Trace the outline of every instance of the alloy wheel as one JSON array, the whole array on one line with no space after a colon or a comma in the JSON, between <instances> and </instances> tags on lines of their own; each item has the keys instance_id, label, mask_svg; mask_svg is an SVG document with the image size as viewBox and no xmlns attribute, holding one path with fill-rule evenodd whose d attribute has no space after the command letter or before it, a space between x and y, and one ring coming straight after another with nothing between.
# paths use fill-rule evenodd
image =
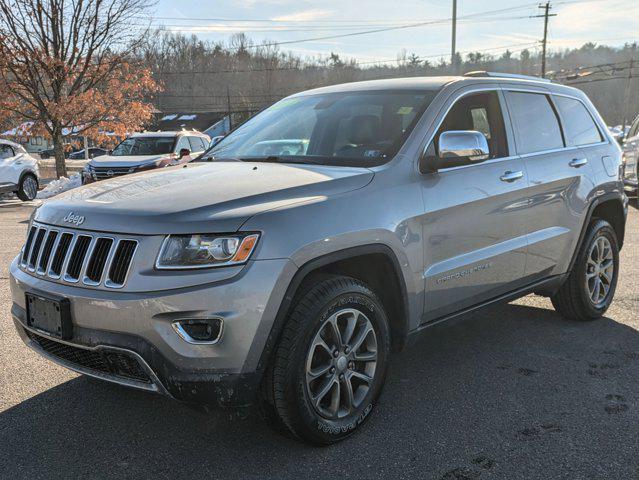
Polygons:
<instances>
[{"instance_id":1,"label":"alloy wheel","mask_svg":"<svg viewBox=\"0 0 639 480\"><path fill-rule=\"evenodd\" d=\"M306 387L311 403L318 414L327 419L341 419L356 411L362 404L368 392L372 388L378 361L377 338L374 328L369 318L359 310L349 308L340 310L329 317L318 330L312 342L306 357Z\"/></svg>"},{"instance_id":2,"label":"alloy wheel","mask_svg":"<svg viewBox=\"0 0 639 480\"><path fill-rule=\"evenodd\" d=\"M609 240L604 236L599 236L592 244L587 257L587 264L585 278L586 290L593 305L598 307L605 303L610 291L615 272L613 251Z\"/></svg>"}]
</instances>

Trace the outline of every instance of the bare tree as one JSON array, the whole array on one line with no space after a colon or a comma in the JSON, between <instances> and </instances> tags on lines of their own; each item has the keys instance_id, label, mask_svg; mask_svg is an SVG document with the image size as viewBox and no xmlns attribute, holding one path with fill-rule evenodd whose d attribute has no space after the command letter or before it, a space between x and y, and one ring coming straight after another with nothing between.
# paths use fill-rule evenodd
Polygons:
<instances>
[{"instance_id":1,"label":"bare tree","mask_svg":"<svg viewBox=\"0 0 639 480\"><path fill-rule=\"evenodd\" d=\"M131 54L146 33L136 26L143 22L142 15L150 5L148 0L0 0L0 93L0 117L5 116L31 121L31 131L45 133L53 139L58 177L66 174L63 145L63 135L71 130L74 134L98 136L108 131L121 134L147 120L151 114L151 105L144 102L146 96L158 89L149 70L130 62Z\"/></svg>"}]
</instances>

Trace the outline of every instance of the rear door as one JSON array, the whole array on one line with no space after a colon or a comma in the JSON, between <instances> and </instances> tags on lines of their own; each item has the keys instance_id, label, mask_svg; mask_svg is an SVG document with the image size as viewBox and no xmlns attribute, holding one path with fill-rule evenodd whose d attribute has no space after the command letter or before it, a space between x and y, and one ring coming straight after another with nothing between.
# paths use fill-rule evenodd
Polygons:
<instances>
[{"instance_id":1,"label":"rear door","mask_svg":"<svg viewBox=\"0 0 639 480\"><path fill-rule=\"evenodd\" d=\"M564 272L571 259L586 213L588 196L593 187L592 168L588 155L577 146L562 125L558 107L549 92L534 91L506 91L505 94L515 133L515 140L518 154L523 158L529 178L530 211L527 217L528 251L526 266L526 275L531 281Z\"/></svg>"},{"instance_id":2,"label":"rear door","mask_svg":"<svg viewBox=\"0 0 639 480\"><path fill-rule=\"evenodd\" d=\"M501 93L496 89L488 91L472 92L457 97L427 149L435 149L440 133L450 130L474 130L482 132L487 138L491 155L489 159L481 163L445 169L423 175L422 188L426 210L424 223L425 287L425 322L431 321L499 296L518 287L524 274L526 251L526 232L524 212L527 206L527 180L523 160L510 154L512 147L510 123L505 110Z\"/></svg>"}]
</instances>

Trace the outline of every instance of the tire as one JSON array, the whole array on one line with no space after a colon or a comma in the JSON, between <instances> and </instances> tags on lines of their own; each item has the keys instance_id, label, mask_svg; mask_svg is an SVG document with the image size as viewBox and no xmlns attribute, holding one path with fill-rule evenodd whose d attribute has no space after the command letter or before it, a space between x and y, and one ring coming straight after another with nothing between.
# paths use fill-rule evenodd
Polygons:
<instances>
[{"instance_id":1,"label":"tire","mask_svg":"<svg viewBox=\"0 0 639 480\"><path fill-rule=\"evenodd\" d=\"M551 297L552 304L557 312L566 318L575 320L588 321L601 318L609 307L613 299L618 278L619 266L619 250L617 237L615 231L607 221L599 219L593 219L589 227L572 270L564 283L555 295ZM601 249L605 258L598 263L599 253ZM606 266L612 266L612 273Z\"/></svg>"},{"instance_id":2,"label":"tire","mask_svg":"<svg viewBox=\"0 0 639 480\"><path fill-rule=\"evenodd\" d=\"M38 180L36 176L30 173L29 173L22 176L16 193L18 197L21 201L31 201L35 199L37 194L38 188Z\"/></svg>"},{"instance_id":3,"label":"tire","mask_svg":"<svg viewBox=\"0 0 639 480\"><path fill-rule=\"evenodd\" d=\"M387 317L381 302L372 290L359 280L342 276L328 276L313 284L301 287L301 292L296 298L275 351L273 362L266 375L262 398L264 412L270 425L310 444L324 446L343 440L361 427L369 417L382 390L390 349L390 335ZM336 325L340 335L339 340L333 332Z\"/></svg>"}]
</instances>

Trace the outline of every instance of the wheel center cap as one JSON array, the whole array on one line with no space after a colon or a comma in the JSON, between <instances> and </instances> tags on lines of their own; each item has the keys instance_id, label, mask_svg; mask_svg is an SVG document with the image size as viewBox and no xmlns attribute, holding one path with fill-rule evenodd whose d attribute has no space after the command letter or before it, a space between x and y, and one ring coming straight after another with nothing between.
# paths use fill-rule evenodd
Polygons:
<instances>
[{"instance_id":1,"label":"wheel center cap","mask_svg":"<svg viewBox=\"0 0 639 480\"><path fill-rule=\"evenodd\" d=\"M346 357L342 355L338 358L336 363L336 367L340 372L346 370L347 366L348 366L348 362Z\"/></svg>"}]
</instances>

